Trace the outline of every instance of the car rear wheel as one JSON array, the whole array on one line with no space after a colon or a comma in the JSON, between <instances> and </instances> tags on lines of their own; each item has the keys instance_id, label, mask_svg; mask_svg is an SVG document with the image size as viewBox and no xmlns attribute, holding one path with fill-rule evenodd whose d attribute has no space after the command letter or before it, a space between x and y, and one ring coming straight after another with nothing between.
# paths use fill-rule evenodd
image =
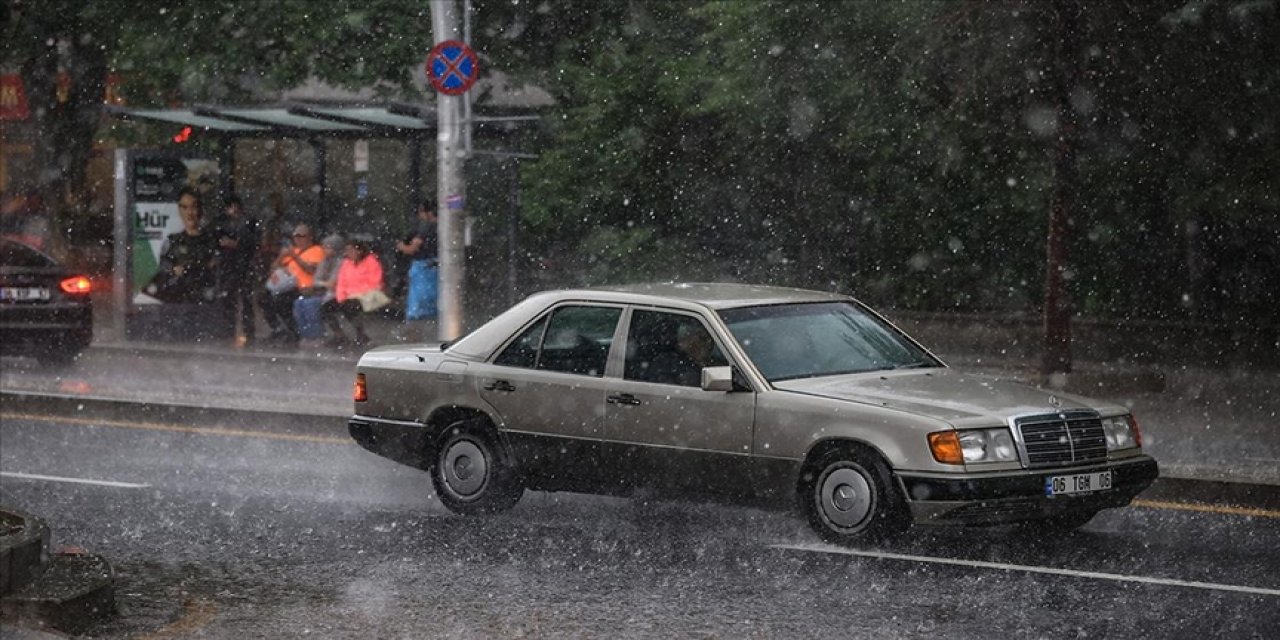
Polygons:
<instances>
[{"instance_id":1,"label":"car rear wheel","mask_svg":"<svg viewBox=\"0 0 1280 640\"><path fill-rule=\"evenodd\" d=\"M523 487L517 475L499 446L491 429L478 427L474 424L458 423L446 429L436 449L435 463L432 469L433 484L437 495L448 509L458 514L473 514L492 513L509 509L517 503L523 494Z\"/></svg>"},{"instance_id":2,"label":"car rear wheel","mask_svg":"<svg viewBox=\"0 0 1280 640\"><path fill-rule=\"evenodd\" d=\"M860 447L843 447L830 450L818 457L808 469L800 484L801 498L810 524L824 540L839 544L883 541L898 536L910 527L910 518L905 502L896 487L888 467L877 454Z\"/></svg>"}]
</instances>

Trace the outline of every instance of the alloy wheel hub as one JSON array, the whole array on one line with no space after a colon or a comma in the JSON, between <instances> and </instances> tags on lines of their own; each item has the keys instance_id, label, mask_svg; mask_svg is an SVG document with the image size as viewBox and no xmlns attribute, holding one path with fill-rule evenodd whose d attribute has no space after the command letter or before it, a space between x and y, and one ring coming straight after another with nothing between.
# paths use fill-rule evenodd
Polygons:
<instances>
[{"instance_id":1,"label":"alloy wheel hub","mask_svg":"<svg viewBox=\"0 0 1280 640\"><path fill-rule=\"evenodd\" d=\"M819 491L818 498L823 515L836 528L854 528L864 522L871 513L873 505L873 489L866 477L856 469L845 467L836 469L825 476Z\"/></svg>"},{"instance_id":2,"label":"alloy wheel hub","mask_svg":"<svg viewBox=\"0 0 1280 640\"><path fill-rule=\"evenodd\" d=\"M476 445L469 441L460 441L450 446L441 465L442 473L446 487L456 495L464 498L474 496L483 490L487 474L487 462L484 452Z\"/></svg>"}]
</instances>

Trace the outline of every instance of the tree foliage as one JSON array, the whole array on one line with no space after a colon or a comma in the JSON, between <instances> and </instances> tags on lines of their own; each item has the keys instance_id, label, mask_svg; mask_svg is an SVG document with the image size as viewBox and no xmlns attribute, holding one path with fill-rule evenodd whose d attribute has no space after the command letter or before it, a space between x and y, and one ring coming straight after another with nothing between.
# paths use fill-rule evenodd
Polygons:
<instances>
[{"instance_id":1,"label":"tree foliage","mask_svg":"<svg viewBox=\"0 0 1280 640\"><path fill-rule=\"evenodd\" d=\"M590 280L671 277L689 279L738 278L847 289L874 300L929 309L1033 309L1042 298L1045 228L1053 178L1052 153L1060 132L1055 106L1053 2L1024 0L999 2L662 2L544 3L510 19L552 34L561 15L574 26L524 69L564 98L553 119L554 143L526 172L527 214L550 245L576 248L575 272ZM1083 74L1069 101L1079 122L1078 191L1069 226L1072 258L1069 273L1077 310L1094 316L1185 317L1280 320L1265 291L1280 290L1276 261L1280 237L1277 160L1280 110L1280 7L1273 0L1090 3L1082 14L1076 60ZM632 237L625 254L591 239Z\"/></svg>"},{"instance_id":2,"label":"tree foliage","mask_svg":"<svg viewBox=\"0 0 1280 640\"><path fill-rule=\"evenodd\" d=\"M1032 310L1042 298L1046 220L1053 180L1053 151L1062 124L1054 107L1056 33L1051 0L852 2L803 0L475 0L474 42L488 68L503 69L552 93L558 104L546 113L540 159L523 165L524 213L539 258L563 274L558 283L657 278L752 280L847 290L874 301L927 309ZM1129 0L1086 5L1074 57L1083 75L1069 97L1078 128L1076 203L1069 221L1071 286L1077 311L1099 316L1190 317L1278 322L1280 243L1280 3L1276 0ZM404 88L432 38L426 0L174 0L160 4L141 0L13 0L1 55L10 65L83 54L87 76L112 69L124 75L132 104L232 102L315 78L350 87ZM55 137L52 147L81 144Z\"/></svg>"}]
</instances>

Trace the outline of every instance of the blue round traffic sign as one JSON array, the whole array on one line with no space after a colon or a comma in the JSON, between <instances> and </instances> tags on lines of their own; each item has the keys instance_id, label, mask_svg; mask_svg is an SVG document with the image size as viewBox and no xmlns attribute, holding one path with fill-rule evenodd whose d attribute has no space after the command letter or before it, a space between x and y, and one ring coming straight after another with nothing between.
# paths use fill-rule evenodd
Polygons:
<instances>
[{"instance_id":1,"label":"blue round traffic sign","mask_svg":"<svg viewBox=\"0 0 1280 640\"><path fill-rule=\"evenodd\" d=\"M429 52L426 63L427 77L436 91L448 95L459 95L465 93L475 84L479 71L478 61L475 52L464 42L457 40L447 40L439 43Z\"/></svg>"}]
</instances>

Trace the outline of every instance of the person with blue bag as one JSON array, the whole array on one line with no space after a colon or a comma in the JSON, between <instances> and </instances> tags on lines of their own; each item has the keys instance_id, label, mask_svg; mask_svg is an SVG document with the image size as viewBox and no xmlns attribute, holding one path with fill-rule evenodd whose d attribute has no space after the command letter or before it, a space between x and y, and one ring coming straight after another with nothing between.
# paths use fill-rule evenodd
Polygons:
<instances>
[{"instance_id":1,"label":"person with blue bag","mask_svg":"<svg viewBox=\"0 0 1280 640\"><path fill-rule=\"evenodd\" d=\"M410 257L405 315L406 323L434 318L437 314L438 274L438 219L434 211L424 202L418 206L418 224L413 235L406 241L397 242L397 250Z\"/></svg>"},{"instance_id":2,"label":"person with blue bag","mask_svg":"<svg viewBox=\"0 0 1280 640\"><path fill-rule=\"evenodd\" d=\"M334 298L336 283L345 243L343 237L337 234L326 237L322 243L325 258L316 269L312 285L299 291L300 295L294 302L293 313L298 329L299 337L309 344L319 342L324 336L324 327L321 308L324 303Z\"/></svg>"}]
</instances>

